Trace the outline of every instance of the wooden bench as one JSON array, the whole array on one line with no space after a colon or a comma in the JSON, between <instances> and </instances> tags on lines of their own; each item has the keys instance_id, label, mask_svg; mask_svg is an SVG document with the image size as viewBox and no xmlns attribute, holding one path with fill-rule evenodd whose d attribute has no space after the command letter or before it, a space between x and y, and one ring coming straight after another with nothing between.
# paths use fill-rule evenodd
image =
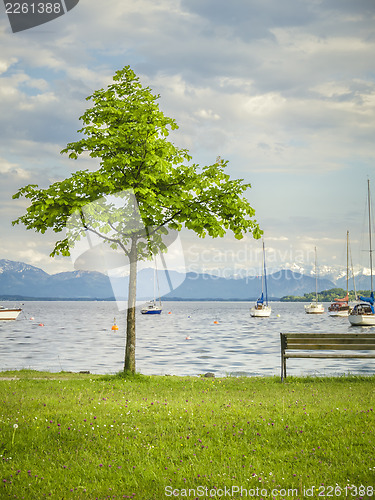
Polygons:
<instances>
[{"instance_id":1,"label":"wooden bench","mask_svg":"<svg viewBox=\"0 0 375 500\"><path fill-rule=\"evenodd\" d=\"M332 351L345 350L355 351L359 350L364 351L375 351L375 333L311 333L281 333L281 382L286 378L286 359L291 358L375 358L375 353L359 353L311 352L288 352L291 351L317 351L328 350Z\"/></svg>"}]
</instances>

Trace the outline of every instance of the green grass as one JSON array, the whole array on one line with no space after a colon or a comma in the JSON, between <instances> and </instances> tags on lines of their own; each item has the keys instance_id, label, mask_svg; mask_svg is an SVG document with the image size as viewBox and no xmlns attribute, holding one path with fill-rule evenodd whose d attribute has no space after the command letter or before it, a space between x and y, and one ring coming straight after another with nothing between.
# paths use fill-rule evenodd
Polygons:
<instances>
[{"instance_id":1,"label":"green grass","mask_svg":"<svg viewBox=\"0 0 375 500\"><path fill-rule=\"evenodd\" d=\"M283 385L278 377L236 378L163 377L138 375L130 377L23 371L2 373L0 384L0 437L1 473L0 498L107 499L133 498L147 500L169 498L246 498L244 490L249 498L338 498L365 499L375 497L375 466L374 431L375 377L301 378L289 377ZM272 496L273 488L281 493ZM245 495L240 497L240 487Z\"/></svg>"}]
</instances>

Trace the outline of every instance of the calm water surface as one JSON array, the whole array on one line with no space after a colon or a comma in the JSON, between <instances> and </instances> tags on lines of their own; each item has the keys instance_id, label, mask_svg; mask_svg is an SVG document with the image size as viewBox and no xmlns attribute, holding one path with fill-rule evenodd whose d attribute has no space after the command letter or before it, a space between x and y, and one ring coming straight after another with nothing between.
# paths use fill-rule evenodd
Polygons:
<instances>
[{"instance_id":1,"label":"calm water surface","mask_svg":"<svg viewBox=\"0 0 375 500\"><path fill-rule=\"evenodd\" d=\"M164 302L161 316L147 316L137 313L137 338L136 355L137 371L144 374L197 375L208 372L214 372L216 376L237 375L280 375L280 332L337 332L362 331L375 332L373 327L352 327L347 318L332 318L327 314L315 316L304 314L304 303L272 303L272 314L270 318L251 318L249 312L251 302ZM56 372L63 370L76 372L86 370L96 374L115 373L123 369L125 337L125 313L118 310L115 302L25 302L20 316L13 322L0 321L0 370L28 368ZM346 373L370 374L375 371L374 360L359 359L355 360L326 359L321 360L292 359L287 361L287 372L291 375L313 374L318 375L334 375ZM115 318L119 331L110 330ZM3 302L3 306L12 306L17 304Z\"/></svg>"}]
</instances>

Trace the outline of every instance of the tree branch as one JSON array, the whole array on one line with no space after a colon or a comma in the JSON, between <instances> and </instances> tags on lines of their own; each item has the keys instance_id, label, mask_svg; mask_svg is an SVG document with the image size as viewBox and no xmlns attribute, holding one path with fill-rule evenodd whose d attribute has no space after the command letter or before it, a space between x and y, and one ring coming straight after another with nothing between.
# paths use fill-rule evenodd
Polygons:
<instances>
[{"instance_id":1,"label":"tree branch","mask_svg":"<svg viewBox=\"0 0 375 500\"><path fill-rule=\"evenodd\" d=\"M90 231L106 241L114 243L120 246L126 255L129 257L129 252L126 248L121 241L122 240L112 238L105 236L94 229L88 226L86 222L85 221L84 215L82 211L80 211L80 216L82 223L83 226L85 230Z\"/></svg>"}]
</instances>

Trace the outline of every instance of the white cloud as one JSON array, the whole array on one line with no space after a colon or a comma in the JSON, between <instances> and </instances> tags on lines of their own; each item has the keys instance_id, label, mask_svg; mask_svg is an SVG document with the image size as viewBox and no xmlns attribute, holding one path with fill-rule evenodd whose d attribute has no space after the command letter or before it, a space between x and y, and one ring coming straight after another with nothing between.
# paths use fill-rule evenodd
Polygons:
<instances>
[{"instance_id":1,"label":"white cloud","mask_svg":"<svg viewBox=\"0 0 375 500\"><path fill-rule=\"evenodd\" d=\"M57 96L52 92L46 92L48 93L41 94L34 96L30 96L21 103L20 102L19 107L20 111L30 111L34 110L39 109L46 105L48 106L53 102L58 102Z\"/></svg>"},{"instance_id":2,"label":"white cloud","mask_svg":"<svg viewBox=\"0 0 375 500\"><path fill-rule=\"evenodd\" d=\"M269 241L289 241L289 238L287 236L283 236L275 237L270 236L266 238L268 242Z\"/></svg>"},{"instance_id":3,"label":"white cloud","mask_svg":"<svg viewBox=\"0 0 375 500\"><path fill-rule=\"evenodd\" d=\"M346 85L342 83L334 81L329 81L331 82L326 82L318 85L311 89L313 91L318 93L324 97L332 98L335 97L340 97L345 95L349 95L351 92L349 85Z\"/></svg>"},{"instance_id":4,"label":"white cloud","mask_svg":"<svg viewBox=\"0 0 375 500\"><path fill-rule=\"evenodd\" d=\"M30 173L21 168L17 164L11 163L5 159L0 157L0 174L5 175L3 174L13 175L11 176L16 177L20 180L24 180L30 178Z\"/></svg>"},{"instance_id":5,"label":"white cloud","mask_svg":"<svg viewBox=\"0 0 375 500\"><path fill-rule=\"evenodd\" d=\"M17 62L17 59L15 58L11 58L8 60L0 59L0 76L3 72L4 74L9 68L9 67Z\"/></svg>"},{"instance_id":6,"label":"white cloud","mask_svg":"<svg viewBox=\"0 0 375 500\"><path fill-rule=\"evenodd\" d=\"M274 92L270 93L266 93L262 95L258 95L251 97L247 99L245 104L244 109L249 115L259 115L264 119L273 114L282 112L286 108L287 104L287 99L283 97L277 93Z\"/></svg>"},{"instance_id":7,"label":"white cloud","mask_svg":"<svg viewBox=\"0 0 375 500\"><path fill-rule=\"evenodd\" d=\"M198 118L202 118L206 120L220 120L220 116L211 109L201 109L194 113Z\"/></svg>"}]
</instances>

